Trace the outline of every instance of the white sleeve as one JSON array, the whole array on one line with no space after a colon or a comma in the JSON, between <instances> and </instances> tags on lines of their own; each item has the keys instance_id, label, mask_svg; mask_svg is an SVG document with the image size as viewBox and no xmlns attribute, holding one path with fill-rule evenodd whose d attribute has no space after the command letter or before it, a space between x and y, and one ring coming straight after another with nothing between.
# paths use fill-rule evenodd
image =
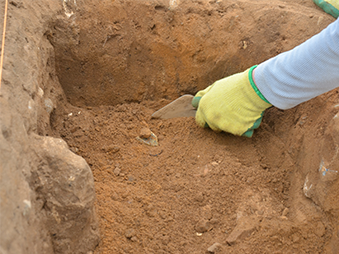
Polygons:
<instances>
[{"instance_id":1,"label":"white sleeve","mask_svg":"<svg viewBox=\"0 0 339 254\"><path fill-rule=\"evenodd\" d=\"M278 55L262 63L255 69L254 78L256 84L259 90L268 101L273 105L281 109L289 109L299 104L331 90L339 86L339 18L321 32L293 49Z\"/></svg>"}]
</instances>

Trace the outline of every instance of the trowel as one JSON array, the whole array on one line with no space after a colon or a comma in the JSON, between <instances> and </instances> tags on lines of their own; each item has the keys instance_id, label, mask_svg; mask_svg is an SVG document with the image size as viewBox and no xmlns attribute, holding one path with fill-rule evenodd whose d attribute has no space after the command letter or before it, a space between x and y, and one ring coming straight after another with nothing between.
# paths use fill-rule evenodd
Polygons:
<instances>
[{"instance_id":1,"label":"trowel","mask_svg":"<svg viewBox=\"0 0 339 254\"><path fill-rule=\"evenodd\" d=\"M163 119L167 119L181 117L195 117L196 111L196 110L191 104L192 100L195 96L187 94L178 98L164 107L160 109L152 114L152 118Z\"/></svg>"}]
</instances>

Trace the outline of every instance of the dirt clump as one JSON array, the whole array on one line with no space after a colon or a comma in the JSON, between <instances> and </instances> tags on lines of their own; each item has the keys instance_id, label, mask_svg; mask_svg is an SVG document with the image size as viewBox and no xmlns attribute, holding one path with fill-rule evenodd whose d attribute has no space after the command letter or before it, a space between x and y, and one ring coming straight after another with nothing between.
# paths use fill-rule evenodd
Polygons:
<instances>
[{"instance_id":1,"label":"dirt clump","mask_svg":"<svg viewBox=\"0 0 339 254\"><path fill-rule=\"evenodd\" d=\"M150 137L152 132L151 131L149 128L142 128L139 135L140 138L146 139Z\"/></svg>"}]
</instances>

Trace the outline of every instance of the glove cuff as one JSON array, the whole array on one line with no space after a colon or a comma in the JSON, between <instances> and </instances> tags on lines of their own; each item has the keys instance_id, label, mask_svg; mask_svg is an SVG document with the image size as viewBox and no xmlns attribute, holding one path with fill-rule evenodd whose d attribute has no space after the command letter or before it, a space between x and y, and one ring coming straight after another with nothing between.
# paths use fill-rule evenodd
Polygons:
<instances>
[{"instance_id":1,"label":"glove cuff","mask_svg":"<svg viewBox=\"0 0 339 254\"><path fill-rule=\"evenodd\" d=\"M313 0L313 2L321 8L327 13L331 15L335 18L338 18L339 14L339 9L338 11L339 6L338 5L339 3L336 1L332 1L326 0L328 1L322 0Z\"/></svg>"},{"instance_id":2,"label":"glove cuff","mask_svg":"<svg viewBox=\"0 0 339 254\"><path fill-rule=\"evenodd\" d=\"M253 70L258 66L256 65L253 66L249 69L248 76L250 83L252 87L255 92L261 99L267 103L271 104L272 105L262 94L257 87L253 79Z\"/></svg>"}]
</instances>

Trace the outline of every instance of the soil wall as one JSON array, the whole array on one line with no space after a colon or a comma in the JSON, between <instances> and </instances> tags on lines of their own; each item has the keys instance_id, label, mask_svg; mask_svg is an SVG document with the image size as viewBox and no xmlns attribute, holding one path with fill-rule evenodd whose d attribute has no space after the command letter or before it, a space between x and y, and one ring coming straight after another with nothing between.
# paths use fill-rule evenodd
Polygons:
<instances>
[{"instance_id":1,"label":"soil wall","mask_svg":"<svg viewBox=\"0 0 339 254\"><path fill-rule=\"evenodd\" d=\"M0 241L0 253L84 253L95 248L99 240L97 223L93 208L95 198L93 176L91 171L84 159L70 152L65 142L60 139L37 135L37 129L48 129L51 113L65 97L55 72L55 56L54 51L45 34L48 29L51 20L56 16L64 13L62 1L50 1L41 2L29 1L9 1L3 74L0 98L0 203L1 208L0 217L1 236ZM1 1L1 13L3 18L5 3Z\"/></svg>"},{"instance_id":2,"label":"soil wall","mask_svg":"<svg viewBox=\"0 0 339 254\"><path fill-rule=\"evenodd\" d=\"M182 1L94 1L88 0L69 7L75 14L68 18L64 15L58 16L47 36L55 48L57 73L61 84L69 101L76 106L114 105L127 102L139 102L143 100L172 99L186 93L194 93L221 78L242 71L279 53L290 49L304 41L325 27L333 19L320 11L306 6L301 9L294 5L273 1Z\"/></svg>"}]
</instances>

